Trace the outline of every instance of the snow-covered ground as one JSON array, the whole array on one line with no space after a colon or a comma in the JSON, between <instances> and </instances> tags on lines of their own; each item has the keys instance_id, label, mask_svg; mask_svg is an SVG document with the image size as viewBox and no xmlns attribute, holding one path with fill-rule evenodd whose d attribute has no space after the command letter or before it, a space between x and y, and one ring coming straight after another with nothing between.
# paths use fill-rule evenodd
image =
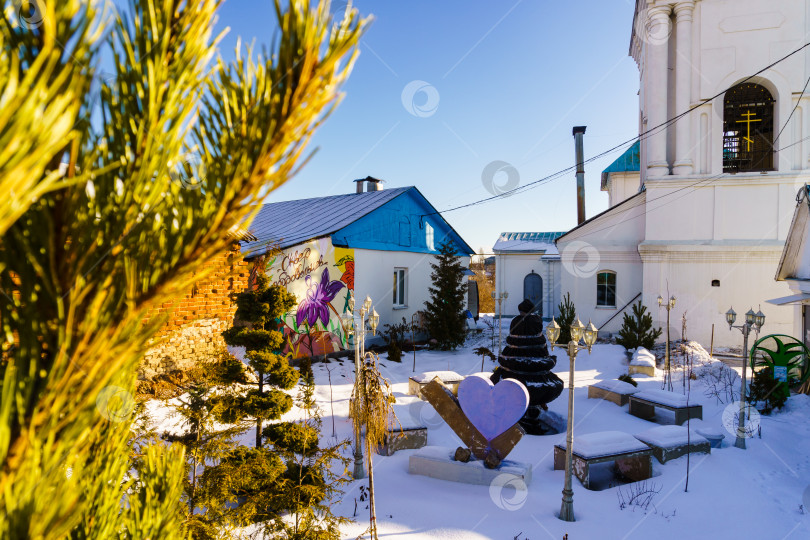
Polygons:
<instances>
[{"instance_id":1,"label":"snow-covered ground","mask_svg":"<svg viewBox=\"0 0 810 540\"><path fill-rule=\"evenodd\" d=\"M565 472L553 470L553 445L564 441L564 434L523 437L508 458L533 466L529 491L454 483L408 474L408 458L415 450L400 451L391 457L373 456L379 533L381 538L508 539L567 539L688 538L724 538L793 539L810 538L810 422L810 396L792 396L783 411L761 418L761 437L747 439L747 451L733 447L734 437L723 426L723 413L727 406L706 395L706 386L700 378L691 384L690 402L703 404L703 420L691 420L692 428L716 427L726 435L722 448L691 456L688 492L684 492L688 458L679 458L662 465L653 459L654 475L646 484L658 491L646 510L629 504L620 509L620 498L627 500L635 484L624 484L595 491L587 490L574 478L574 508L577 522L562 522L558 518ZM587 385L601 380L614 379L627 370L627 360L622 346L597 344L590 355L583 350L576 359L575 392L575 435L601 431L642 432L657 425L630 415L627 408L606 401L587 398ZM453 432L443 423L429 404L407 394L408 377L413 374L413 353L404 353L402 363L393 363L381 354L380 370L392 384L396 399L396 411L403 421L423 422L429 427L428 444L454 448L462 444ZM346 359L314 365L318 402L323 414L322 438L331 440L333 413L337 439L349 438L348 402L354 377L354 364ZM471 352L476 345L490 346L484 335L477 342L455 352L417 351L415 372L449 370L465 375L481 371L481 358ZM360 501L360 486L368 486L366 479L349 484L342 499L335 504L334 511L357 521L344 529L344 538L354 539L368 527L366 503ZM558 359L555 371L567 384L561 396L549 405L550 411L565 419L567 412L568 359L565 351L554 349ZM642 390L661 389L660 373L656 378L635 375ZM681 393L683 387L679 375L674 378L674 390ZM658 419L663 423L672 423L674 418L665 412ZM496 362L484 360L484 371L492 371ZM163 418L160 425L167 427L172 421ZM704 352L699 364L710 362ZM285 419L295 419L294 410ZM331 371L331 403L329 376Z\"/></svg>"}]
</instances>

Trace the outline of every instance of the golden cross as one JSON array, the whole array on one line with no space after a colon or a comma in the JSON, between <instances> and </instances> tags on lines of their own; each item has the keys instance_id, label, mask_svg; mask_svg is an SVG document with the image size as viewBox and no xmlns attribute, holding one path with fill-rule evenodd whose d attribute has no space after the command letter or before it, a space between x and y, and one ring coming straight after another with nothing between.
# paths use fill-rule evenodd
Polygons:
<instances>
[{"instance_id":1,"label":"golden cross","mask_svg":"<svg viewBox=\"0 0 810 540\"><path fill-rule=\"evenodd\" d=\"M750 124L753 122L759 122L763 120L759 119L752 119L751 117L756 115L756 113L753 113L749 110L745 113L741 115L747 119L743 120L739 120L735 123L746 123L747 133L743 140L746 141L746 151L751 151L751 145L753 141L750 136Z\"/></svg>"}]
</instances>

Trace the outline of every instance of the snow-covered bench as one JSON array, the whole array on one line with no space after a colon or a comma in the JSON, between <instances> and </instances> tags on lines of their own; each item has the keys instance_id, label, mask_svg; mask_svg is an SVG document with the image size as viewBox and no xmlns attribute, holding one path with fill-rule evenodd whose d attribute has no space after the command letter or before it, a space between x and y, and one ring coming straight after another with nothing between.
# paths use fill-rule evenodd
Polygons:
<instances>
[{"instance_id":1,"label":"snow-covered bench","mask_svg":"<svg viewBox=\"0 0 810 540\"><path fill-rule=\"evenodd\" d=\"M410 413L409 408L395 405L394 412L396 415L396 419L391 421L384 441L377 449L377 453L386 456L392 456L397 450L414 449L418 449L426 446L428 439L428 429L423 422L415 420Z\"/></svg>"},{"instance_id":2,"label":"snow-covered bench","mask_svg":"<svg viewBox=\"0 0 810 540\"><path fill-rule=\"evenodd\" d=\"M690 418L695 418L702 419L702 405L688 405L687 397L681 394L676 393L663 390L648 390L639 392L630 396L629 401L630 405L629 410L630 414L648 420L653 420L655 417L655 408L658 407L673 411L675 415L675 424L679 425L685 422Z\"/></svg>"},{"instance_id":3,"label":"snow-covered bench","mask_svg":"<svg viewBox=\"0 0 810 540\"><path fill-rule=\"evenodd\" d=\"M655 376L656 360L655 356L649 351L643 347L639 347L633 354L628 370L628 374L643 374L651 376Z\"/></svg>"},{"instance_id":4,"label":"snow-covered bench","mask_svg":"<svg viewBox=\"0 0 810 540\"><path fill-rule=\"evenodd\" d=\"M458 384L465 378L454 371L432 371L420 373L409 377L408 394L416 396L423 400L421 391L424 386L431 382L435 377L439 378L443 384L450 388L455 395L457 391Z\"/></svg>"},{"instance_id":5,"label":"snow-covered bench","mask_svg":"<svg viewBox=\"0 0 810 540\"><path fill-rule=\"evenodd\" d=\"M652 476L652 451L648 445L626 433L615 431L603 431L574 437L572 456L574 474L586 489L589 489L589 471L590 465L607 462L614 462L622 475L634 481L646 480ZM566 444L557 444L554 448L554 470L561 470L565 468Z\"/></svg>"},{"instance_id":6,"label":"snow-covered bench","mask_svg":"<svg viewBox=\"0 0 810 540\"><path fill-rule=\"evenodd\" d=\"M725 437L723 433L719 429L712 427L707 427L703 426L705 427L700 427L695 430L698 434L702 436L708 440L712 448L718 448L722 447L722 442Z\"/></svg>"},{"instance_id":7,"label":"snow-covered bench","mask_svg":"<svg viewBox=\"0 0 810 540\"><path fill-rule=\"evenodd\" d=\"M635 435L634 437L651 447L653 455L663 464L668 461L690 453L710 453L711 444L708 440L694 431L690 434L685 426L666 425L652 428Z\"/></svg>"},{"instance_id":8,"label":"snow-covered bench","mask_svg":"<svg viewBox=\"0 0 810 540\"><path fill-rule=\"evenodd\" d=\"M627 382L616 380L602 380L588 387L588 398L603 399L614 403L620 406L622 406L628 403L630 395L637 393L639 389Z\"/></svg>"}]
</instances>

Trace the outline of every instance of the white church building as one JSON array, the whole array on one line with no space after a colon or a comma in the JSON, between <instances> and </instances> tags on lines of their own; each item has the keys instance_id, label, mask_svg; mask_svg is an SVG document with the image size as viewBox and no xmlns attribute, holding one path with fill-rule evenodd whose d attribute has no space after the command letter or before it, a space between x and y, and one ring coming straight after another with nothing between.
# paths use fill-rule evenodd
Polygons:
<instances>
[{"instance_id":1,"label":"white church building","mask_svg":"<svg viewBox=\"0 0 810 540\"><path fill-rule=\"evenodd\" d=\"M590 320L604 332L617 332L621 325L621 311L639 297L662 327L666 322L666 310L658 308L657 297L676 296L671 328L679 337L682 313L686 312L688 337L709 346L714 325L714 346L741 346L740 332L730 332L723 315L731 306L739 313L761 309L767 317L763 332L801 336L804 323L801 310L765 303L792 293L786 282L774 280L793 215L798 189L810 178L810 92L804 91L810 76L810 47L801 49L810 39L810 2L803 0L707 0L681 1L637 0L631 36L630 53L640 70L639 115L640 145L632 147L605 172L601 188L609 192L609 210L590 218L557 239L562 294L570 292L582 322Z\"/></svg>"}]
</instances>

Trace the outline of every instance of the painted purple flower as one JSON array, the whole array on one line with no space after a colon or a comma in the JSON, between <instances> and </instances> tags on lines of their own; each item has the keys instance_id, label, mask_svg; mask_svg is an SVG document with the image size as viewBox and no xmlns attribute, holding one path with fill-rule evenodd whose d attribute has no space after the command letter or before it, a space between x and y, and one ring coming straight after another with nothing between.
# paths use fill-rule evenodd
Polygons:
<instances>
[{"instance_id":1,"label":"painted purple flower","mask_svg":"<svg viewBox=\"0 0 810 540\"><path fill-rule=\"evenodd\" d=\"M328 305L345 285L342 281L330 281L328 268L325 268L321 277L321 282L313 285L311 276L309 274L305 279L308 287L306 298L302 301L298 307L296 318L296 324L300 327L305 320L311 326L315 326L318 320L321 320L324 326L328 325L329 317L329 309Z\"/></svg>"}]
</instances>

